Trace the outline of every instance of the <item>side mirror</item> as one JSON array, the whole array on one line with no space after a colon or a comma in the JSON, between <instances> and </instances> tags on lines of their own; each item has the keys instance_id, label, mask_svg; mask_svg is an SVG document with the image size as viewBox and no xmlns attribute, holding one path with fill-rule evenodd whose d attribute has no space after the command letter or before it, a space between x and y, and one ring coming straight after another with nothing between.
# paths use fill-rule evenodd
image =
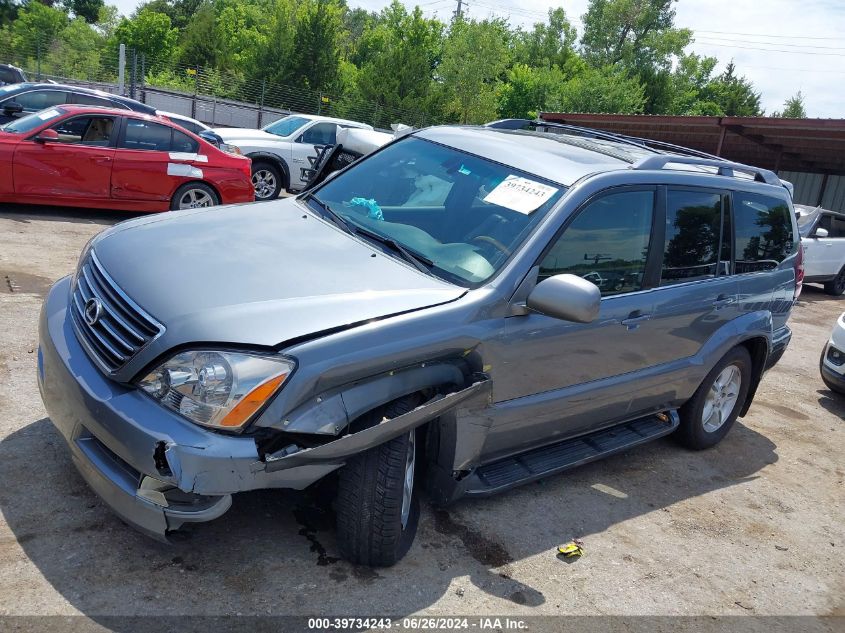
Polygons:
<instances>
[{"instance_id":1,"label":"side mirror","mask_svg":"<svg viewBox=\"0 0 845 633\"><path fill-rule=\"evenodd\" d=\"M59 136L56 130L49 128L41 131L38 135L34 137L34 140L39 143L55 142L59 140Z\"/></svg>"},{"instance_id":2,"label":"side mirror","mask_svg":"<svg viewBox=\"0 0 845 633\"><path fill-rule=\"evenodd\" d=\"M15 101L11 101L3 104L3 111L6 116L13 116L22 113L24 110L23 106L19 103Z\"/></svg>"},{"instance_id":3,"label":"side mirror","mask_svg":"<svg viewBox=\"0 0 845 633\"><path fill-rule=\"evenodd\" d=\"M594 284L580 277L570 274L560 274L548 278L538 283L528 296L526 303L527 307L537 312L551 317L573 322L586 323L594 321L599 314L601 295L599 288Z\"/></svg>"},{"instance_id":4,"label":"side mirror","mask_svg":"<svg viewBox=\"0 0 845 633\"><path fill-rule=\"evenodd\" d=\"M817 227L813 233L813 237L822 238L827 238L829 234L828 230L822 227Z\"/></svg>"}]
</instances>

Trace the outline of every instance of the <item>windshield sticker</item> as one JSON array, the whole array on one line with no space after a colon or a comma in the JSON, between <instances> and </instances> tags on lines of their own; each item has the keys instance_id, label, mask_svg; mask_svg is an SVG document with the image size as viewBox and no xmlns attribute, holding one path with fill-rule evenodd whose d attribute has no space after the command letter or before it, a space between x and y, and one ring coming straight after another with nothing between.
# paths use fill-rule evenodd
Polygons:
<instances>
[{"instance_id":1,"label":"windshield sticker","mask_svg":"<svg viewBox=\"0 0 845 633\"><path fill-rule=\"evenodd\" d=\"M42 120L47 120L55 117L59 115L59 111L55 110L56 109L52 109L39 113L37 116Z\"/></svg>"},{"instance_id":2,"label":"windshield sticker","mask_svg":"<svg viewBox=\"0 0 845 633\"><path fill-rule=\"evenodd\" d=\"M462 164L458 171L463 175L470 175L471 171L463 165Z\"/></svg>"},{"instance_id":3,"label":"windshield sticker","mask_svg":"<svg viewBox=\"0 0 845 633\"><path fill-rule=\"evenodd\" d=\"M509 175L506 179L494 188L483 200L488 203L497 205L525 214L532 213L558 192L558 188L553 187L514 175Z\"/></svg>"}]
</instances>

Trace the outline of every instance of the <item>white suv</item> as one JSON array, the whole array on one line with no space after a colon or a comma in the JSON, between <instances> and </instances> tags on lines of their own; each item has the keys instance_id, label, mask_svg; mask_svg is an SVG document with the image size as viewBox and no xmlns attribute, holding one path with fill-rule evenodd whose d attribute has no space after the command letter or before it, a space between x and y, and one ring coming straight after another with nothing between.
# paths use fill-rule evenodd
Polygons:
<instances>
[{"instance_id":1,"label":"white suv","mask_svg":"<svg viewBox=\"0 0 845 633\"><path fill-rule=\"evenodd\" d=\"M298 191L306 185L302 177L302 169L312 167L308 159L316 156L318 151L315 147L335 144L338 128L359 128L373 130L372 126L352 121L320 116L295 114L287 116L258 130L235 128L217 128L213 130L227 145L236 146L246 156L252 159L252 178L257 202L276 199L283 190Z\"/></svg>"},{"instance_id":2,"label":"white suv","mask_svg":"<svg viewBox=\"0 0 845 633\"><path fill-rule=\"evenodd\" d=\"M798 216L798 224L804 250L805 283L822 283L826 293L836 296L842 295L845 290L845 214L831 211L817 207L795 204L795 208Z\"/></svg>"}]
</instances>

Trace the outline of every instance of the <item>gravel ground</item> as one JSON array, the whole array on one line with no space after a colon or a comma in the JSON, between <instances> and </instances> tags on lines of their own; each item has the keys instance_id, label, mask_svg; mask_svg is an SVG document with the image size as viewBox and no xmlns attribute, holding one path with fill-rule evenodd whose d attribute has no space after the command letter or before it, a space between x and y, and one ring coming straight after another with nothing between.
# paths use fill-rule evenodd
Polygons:
<instances>
[{"instance_id":1,"label":"gravel ground","mask_svg":"<svg viewBox=\"0 0 845 633\"><path fill-rule=\"evenodd\" d=\"M418 537L408 556L392 569L369 570L338 561L330 510L317 491L307 493L263 492L236 496L232 510L218 521L195 528L190 538L174 546L162 545L130 530L104 506L77 475L63 442L46 417L36 386L37 314L49 284L72 271L81 248L92 235L127 216L123 215L0 206L0 512L0 615L86 615L95 626L111 627L109 616L142 615L390 614L647 615L845 615L845 523L843 511L845 400L826 390L818 374L819 353L844 303L807 286L792 316L793 341L781 362L766 375L750 412L717 448L693 454L666 439L491 499L463 501L444 511L424 505ZM568 564L555 556L556 546L575 536L584 539L585 556Z\"/></svg>"}]
</instances>

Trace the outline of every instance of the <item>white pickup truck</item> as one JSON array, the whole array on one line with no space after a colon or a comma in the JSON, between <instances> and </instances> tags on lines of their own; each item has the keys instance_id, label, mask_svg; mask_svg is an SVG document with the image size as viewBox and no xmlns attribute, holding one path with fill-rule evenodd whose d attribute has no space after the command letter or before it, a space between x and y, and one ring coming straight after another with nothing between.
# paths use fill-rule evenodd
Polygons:
<instances>
[{"instance_id":1,"label":"white pickup truck","mask_svg":"<svg viewBox=\"0 0 845 633\"><path fill-rule=\"evenodd\" d=\"M372 126L352 121L321 116L296 114L285 117L258 130L235 128L216 128L212 130L228 145L238 148L242 154L252 159L252 177L256 201L275 200L283 190L298 191L307 184L301 178L302 168L312 167L308 159L317 155L319 146L336 144L336 135L339 128L358 128L372 130Z\"/></svg>"},{"instance_id":2,"label":"white pickup truck","mask_svg":"<svg viewBox=\"0 0 845 633\"><path fill-rule=\"evenodd\" d=\"M795 204L795 208L798 215L798 225L804 252L804 266L805 272L804 283L822 283L826 293L836 296L842 295L845 291L845 213L830 211L822 208Z\"/></svg>"}]
</instances>

